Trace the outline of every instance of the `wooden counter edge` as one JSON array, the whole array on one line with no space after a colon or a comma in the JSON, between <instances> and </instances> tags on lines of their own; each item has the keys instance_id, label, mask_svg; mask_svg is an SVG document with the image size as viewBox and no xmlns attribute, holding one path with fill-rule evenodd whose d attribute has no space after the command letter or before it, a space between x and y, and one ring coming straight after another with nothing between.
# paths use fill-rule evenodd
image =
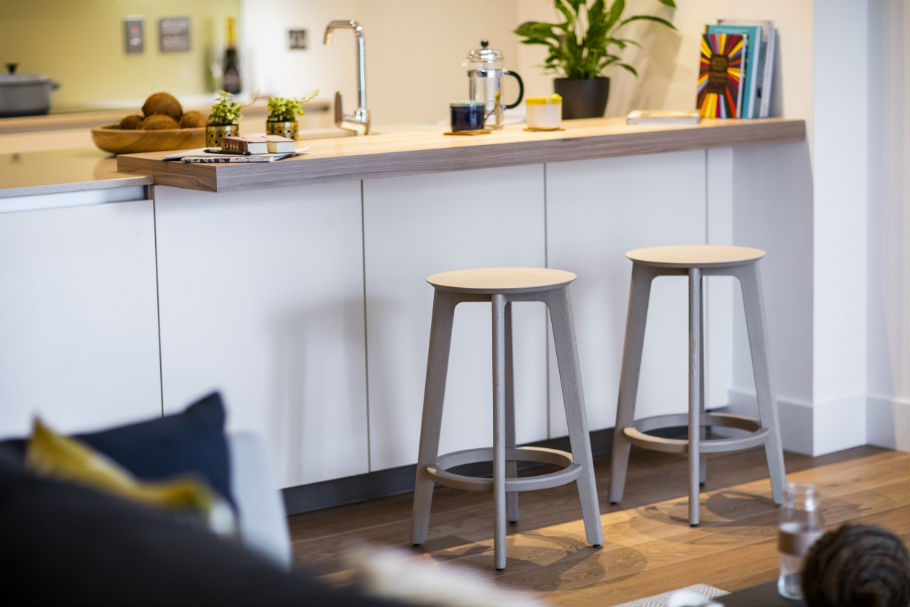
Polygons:
<instances>
[{"instance_id":1,"label":"wooden counter edge","mask_svg":"<svg viewBox=\"0 0 910 607\"><path fill-rule=\"evenodd\" d=\"M805 120L778 120L744 121L705 128L682 128L654 129L505 142L453 147L433 147L395 151L303 158L299 160L257 164L188 165L135 155L118 156L118 171L151 175L157 184L205 191L218 192L289 186L323 182L400 176L456 170L464 170L668 152L717 147L735 147L752 144L804 141L806 134Z\"/></svg>"}]
</instances>

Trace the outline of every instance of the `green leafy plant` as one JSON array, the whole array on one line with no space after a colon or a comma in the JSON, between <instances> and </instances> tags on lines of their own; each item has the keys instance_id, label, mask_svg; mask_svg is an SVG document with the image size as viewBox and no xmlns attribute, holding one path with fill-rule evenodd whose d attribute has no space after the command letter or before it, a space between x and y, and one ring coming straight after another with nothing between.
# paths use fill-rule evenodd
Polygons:
<instances>
[{"instance_id":1,"label":"green leafy plant","mask_svg":"<svg viewBox=\"0 0 910 607\"><path fill-rule=\"evenodd\" d=\"M280 121L282 122L295 121L297 116L303 114L302 104L314 98L319 94L319 90L317 89L307 96L296 98L288 98L276 97L270 98L267 102L269 113L266 121Z\"/></svg>"},{"instance_id":2,"label":"green leafy plant","mask_svg":"<svg viewBox=\"0 0 910 607\"><path fill-rule=\"evenodd\" d=\"M548 53L543 65L547 72L556 73L570 79L585 79L598 77L608 68L617 65L637 76L637 70L622 61L618 53L630 46L641 46L638 42L620 36L618 30L630 22L643 20L656 22L675 30L675 26L665 19L656 16L639 15L623 18L625 0L597 0L589 4L589 0L553 0L555 7L565 20L559 23L529 21L522 24L513 31L522 38L522 44L547 46ZM657 0L663 5L676 8L674 0Z\"/></svg>"},{"instance_id":3,"label":"green leafy plant","mask_svg":"<svg viewBox=\"0 0 910 607\"><path fill-rule=\"evenodd\" d=\"M208 117L208 124L213 125L228 125L238 123L242 117L241 111L243 106L234 99L232 94L220 89L216 94L215 103L212 105L211 112Z\"/></svg>"}]
</instances>

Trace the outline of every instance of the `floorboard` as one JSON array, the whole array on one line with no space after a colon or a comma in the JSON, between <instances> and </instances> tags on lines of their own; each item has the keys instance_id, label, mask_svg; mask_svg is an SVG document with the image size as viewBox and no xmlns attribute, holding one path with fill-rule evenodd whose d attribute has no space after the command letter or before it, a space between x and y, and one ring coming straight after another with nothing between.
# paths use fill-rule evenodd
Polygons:
<instances>
[{"instance_id":1,"label":"floorboard","mask_svg":"<svg viewBox=\"0 0 910 607\"><path fill-rule=\"evenodd\" d=\"M362 543L411 549L415 558L457 563L485 572L503 584L533 591L551 605L611 605L699 583L733 591L775 579L777 572L776 529L778 510L772 500L763 449L743 452L708 456L708 481L701 494L701 525L695 529L687 525L686 460L675 455L633 449L623 503L611 506L605 496L609 478L609 457L595 459L605 541L601 549L587 546L574 485L520 495L520 521L509 528L506 571L492 571L492 501L490 495L439 488L435 492L428 540L420 549L407 545L412 495L400 495L288 517L297 565L317 570L328 581L343 583L349 578L344 556L351 547ZM818 484L826 525L832 529L846 522L873 524L888 528L910 545L910 455L871 447L861 447L815 458L786 453L787 480Z\"/></svg>"}]
</instances>

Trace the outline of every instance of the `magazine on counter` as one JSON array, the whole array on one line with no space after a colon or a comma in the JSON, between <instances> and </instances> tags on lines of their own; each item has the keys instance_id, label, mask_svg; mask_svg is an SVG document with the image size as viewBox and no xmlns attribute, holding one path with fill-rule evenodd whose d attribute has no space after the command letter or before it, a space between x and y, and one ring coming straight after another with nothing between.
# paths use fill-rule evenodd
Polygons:
<instances>
[{"instance_id":1,"label":"magazine on counter","mask_svg":"<svg viewBox=\"0 0 910 607\"><path fill-rule=\"evenodd\" d=\"M256 154L242 154L226 152L219 149L207 148L180 150L161 159L167 161L178 161L186 163L248 163L271 162L303 154L310 149L310 145L291 152Z\"/></svg>"}]
</instances>

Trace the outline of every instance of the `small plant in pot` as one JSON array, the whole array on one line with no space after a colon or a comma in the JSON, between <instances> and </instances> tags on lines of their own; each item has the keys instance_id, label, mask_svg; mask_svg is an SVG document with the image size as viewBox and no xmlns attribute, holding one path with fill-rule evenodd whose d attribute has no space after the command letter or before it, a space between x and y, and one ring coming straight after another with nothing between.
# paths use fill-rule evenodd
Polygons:
<instances>
[{"instance_id":1,"label":"small plant in pot","mask_svg":"<svg viewBox=\"0 0 910 607\"><path fill-rule=\"evenodd\" d=\"M297 140L298 128L297 116L303 115L302 104L318 96L318 89L307 96L298 98L291 98L273 97L268 100L267 104L269 112L266 122L266 132L270 135L277 135Z\"/></svg>"},{"instance_id":2,"label":"small plant in pot","mask_svg":"<svg viewBox=\"0 0 910 607\"><path fill-rule=\"evenodd\" d=\"M233 94L221 90L216 93L215 102L207 119L206 130L206 146L213 147L220 147L222 136L239 136L239 122L242 117L241 111L243 106L234 99Z\"/></svg>"},{"instance_id":3,"label":"small plant in pot","mask_svg":"<svg viewBox=\"0 0 910 607\"><path fill-rule=\"evenodd\" d=\"M564 20L557 23L531 21L523 23L514 30L523 44L546 46L548 52L543 65L545 71L559 75L554 80L554 91L563 98L563 118L603 117L609 93L609 78L603 76L604 72L615 66L625 69L637 77L638 73L631 65L624 63L618 53L630 46L641 46L638 42L621 36L619 30L630 22L644 20L658 23L675 30L675 25L661 17L646 15L624 16L625 0L553 0L555 8ZM662 5L675 8L675 0L657 0Z\"/></svg>"}]
</instances>

